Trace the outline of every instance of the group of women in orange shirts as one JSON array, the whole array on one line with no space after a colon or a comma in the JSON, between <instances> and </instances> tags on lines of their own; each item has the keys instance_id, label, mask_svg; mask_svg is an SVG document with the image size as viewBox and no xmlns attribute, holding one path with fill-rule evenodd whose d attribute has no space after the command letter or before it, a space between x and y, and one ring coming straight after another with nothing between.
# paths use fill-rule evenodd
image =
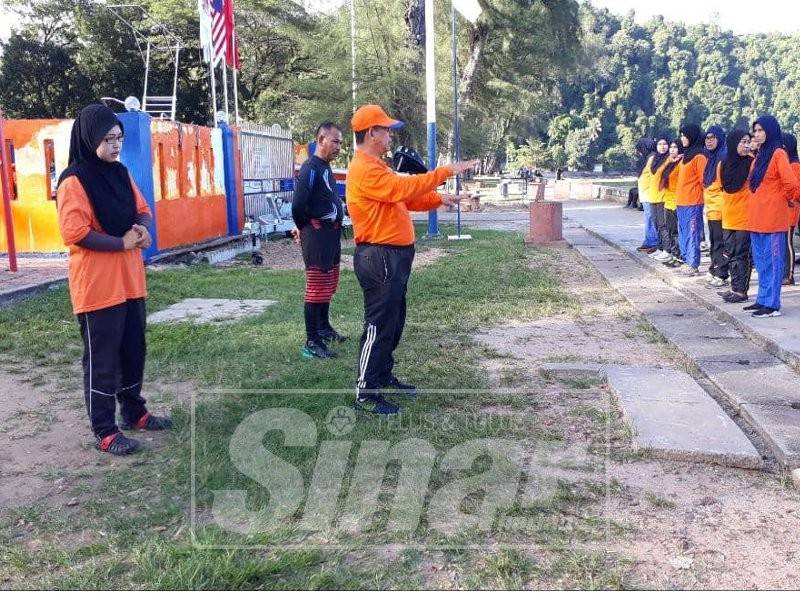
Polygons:
<instances>
[{"instance_id":1,"label":"group of women in orange shirts","mask_svg":"<svg viewBox=\"0 0 800 600\"><path fill-rule=\"evenodd\" d=\"M754 121L751 131L736 129L727 134L722 127L715 125L704 131L696 124L684 124L675 140L664 136L657 138L639 178L638 189L645 215L645 239L639 250L648 254L654 259L688 277L698 276L705 219L707 225L710 262L705 283L712 288L730 287L717 293L728 303L747 303L749 299L750 276L754 265L758 274L758 291L756 300L743 308L757 318L781 316L781 285L794 285L794 255L793 238L800 216L800 163L795 135L782 133L779 122L768 114Z\"/></svg>"}]
</instances>

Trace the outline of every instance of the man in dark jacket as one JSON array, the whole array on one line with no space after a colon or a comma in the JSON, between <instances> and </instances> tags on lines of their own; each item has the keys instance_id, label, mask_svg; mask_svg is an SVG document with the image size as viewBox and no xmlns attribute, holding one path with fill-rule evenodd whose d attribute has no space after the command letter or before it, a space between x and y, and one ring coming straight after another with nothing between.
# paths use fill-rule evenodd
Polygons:
<instances>
[{"instance_id":1,"label":"man in dark jacket","mask_svg":"<svg viewBox=\"0 0 800 600\"><path fill-rule=\"evenodd\" d=\"M342 133L339 127L330 121L319 125L315 138L316 147L313 155L301 166L296 182L292 206L292 213L296 228L293 234L301 245L306 272L305 311L306 343L301 354L308 358L334 358L337 354L328 348L326 342L342 342L346 339L331 326L329 318L330 302L338 286L341 251L341 225L344 214L343 205L336 191L336 184L330 163L341 151Z\"/></svg>"}]
</instances>

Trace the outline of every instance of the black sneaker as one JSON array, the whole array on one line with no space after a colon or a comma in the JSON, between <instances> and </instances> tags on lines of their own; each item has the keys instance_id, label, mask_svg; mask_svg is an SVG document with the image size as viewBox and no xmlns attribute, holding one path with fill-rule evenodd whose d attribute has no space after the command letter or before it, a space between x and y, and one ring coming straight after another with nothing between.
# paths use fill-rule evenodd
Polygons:
<instances>
[{"instance_id":1,"label":"black sneaker","mask_svg":"<svg viewBox=\"0 0 800 600\"><path fill-rule=\"evenodd\" d=\"M320 341L307 341L302 351L302 356L305 358L314 358L331 359L337 356L335 352L328 349L324 342Z\"/></svg>"},{"instance_id":2,"label":"black sneaker","mask_svg":"<svg viewBox=\"0 0 800 600\"><path fill-rule=\"evenodd\" d=\"M321 330L318 332L321 339L326 342L334 342L341 343L346 342L348 338L342 335L332 328L328 328L330 329Z\"/></svg>"},{"instance_id":3,"label":"black sneaker","mask_svg":"<svg viewBox=\"0 0 800 600\"><path fill-rule=\"evenodd\" d=\"M141 449L140 441L124 436L120 431L110 435L96 441L95 447L102 452L106 452L118 456L128 455L136 452Z\"/></svg>"},{"instance_id":4,"label":"black sneaker","mask_svg":"<svg viewBox=\"0 0 800 600\"><path fill-rule=\"evenodd\" d=\"M741 294L734 292L729 292L725 297L723 297L724 301L728 303L742 303L748 301L748 295Z\"/></svg>"},{"instance_id":5,"label":"black sneaker","mask_svg":"<svg viewBox=\"0 0 800 600\"><path fill-rule=\"evenodd\" d=\"M781 313L779 310L766 307L762 307L761 309L752 312L751 316L755 318L759 318L780 317Z\"/></svg>"},{"instance_id":6,"label":"black sneaker","mask_svg":"<svg viewBox=\"0 0 800 600\"><path fill-rule=\"evenodd\" d=\"M413 396L416 395L416 386L402 382L393 375L392 374L387 382L385 387L394 388L399 391L394 393L400 393Z\"/></svg>"},{"instance_id":7,"label":"black sneaker","mask_svg":"<svg viewBox=\"0 0 800 600\"><path fill-rule=\"evenodd\" d=\"M147 412L135 423L132 424L125 421L122 422L120 426L122 430L135 430L158 431L166 430L172 428L173 423L171 417L161 417L153 415Z\"/></svg>"},{"instance_id":8,"label":"black sneaker","mask_svg":"<svg viewBox=\"0 0 800 600\"><path fill-rule=\"evenodd\" d=\"M744 311L757 311L766 308L758 303L754 303L743 308Z\"/></svg>"},{"instance_id":9,"label":"black sneaker","mask_svg":"<svg viewBox=\"0 0 800 600\"><path fill-rule=\"evenodd\" d=\"M387 417L396 415L400 413L400 407L392 403L385 400L381 394L364 394L358 396L355 403L355 408L360 411L376 416Z\"/></svg>"}]
</instances>

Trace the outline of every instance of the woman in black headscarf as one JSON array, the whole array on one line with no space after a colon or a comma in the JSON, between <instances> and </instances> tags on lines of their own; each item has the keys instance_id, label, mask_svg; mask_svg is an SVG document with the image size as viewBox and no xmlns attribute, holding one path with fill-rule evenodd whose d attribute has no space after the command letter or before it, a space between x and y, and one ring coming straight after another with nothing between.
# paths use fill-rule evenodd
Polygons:
<instances>
[{"instance_id":1,"label":"woman in black headscarf","mask_svg":"<svg viewBox=\"0 0 800 600\"><path fill-rule=\"evenodd\" d=\"M85 403L98 449L117 455L129 454L139 449L139 442L122 434L116 424L116 401L120 403L124 429L162 430L171 426L170 418L153 416L147 410L141 393L145 360L145 311L146 283L141 249L149 247L151 240L148 228L152 219L147 203L119 159L124 132L122 124L110 109L100 104L92 104L82 109L73 125L69 154L69 167L60 175L57 196L57 205L60 231L65 244L69 247L69 288L73 311L77 315L84 344L83 366Z\"/></svg>"},{"instance_id":2,"label":"woman in black headscarf","mask_svg":"<svg viewBox=\"0 0 800 600\"><path fill-rule=\"evenodd\" d=\"M703 231L703 216L704 194L703 178L706 164L705 147L703 132L697 124L686 124L680 130L681 140L685 149L679 170L677 188L677 210L679 237L679 243L684 262L681 274L690 277L699 275L700 253L700 244Z\"/></svg>"},{"instance_id":3,"label":"woman in black headscarf","mask_svg":"<svg viewBox=\"0 0 800 600\"><path fill-rule=\"evenodd\" d=\"M787 243L787 251L782 285L795 285L795 279L794 275L795 267L795 252L793 240L800 215L800 198L791 199L788 214L788 227L786 239ZM800 156L798 156L798 144L796 136L790 133L783 133L783 140L784 148L788 155L790 164L793 171L800 181Z\"/></svg>"},{"instance_id":4,"label":"woman in black headscarf","mask_svg":"<svg viewBox=\"0 0 800 600\"><path fill-rule=\"evenodd\" d=\"M727 153L720 163L719 172L722 191L722 204L721 213L724 249L721 267L723 274L730 274L730 290L720 294L725 302L738 303L747 301L752 268L750 234L747 228L747 203L749 195L748 179L753 159L750 152L750 136L747 131L736 129L726 137Z\"/></svg>"}]
</instances>

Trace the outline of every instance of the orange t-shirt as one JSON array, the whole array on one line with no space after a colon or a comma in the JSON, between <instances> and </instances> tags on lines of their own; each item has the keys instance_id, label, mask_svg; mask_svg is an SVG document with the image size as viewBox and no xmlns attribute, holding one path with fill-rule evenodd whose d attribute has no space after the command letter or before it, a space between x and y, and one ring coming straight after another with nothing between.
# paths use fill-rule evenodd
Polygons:
<instances>
[{"instance_id":1,"label":"orange t-shirt","mask_svg":"<svg viewBox=\"0 0 800 600\"><path fill-rule=\"evenodd\" d=\"M678 180L676 194L676 202L677 206L695 206L704 204L704 171L707 160L703 154L698 154L688 163L681 162L679 169Z\"/></svg>"},{"instance_id":2,"label":"orange t-shirt","mask_svg":"<svg viewBox=\"0 0 800 600\"><path fill-rule=\"evenodd\" d=\"M454 173L449 166L440 167L428 173L417 175L400 175L391 170L385 162L357 149L348 167L347 180L347 208L353 224L355 242L400 246L408 246L415 242L415 231L409 211L427 211L441 206L441 197L434 190Z\"/></svg>"},{"instance_id":3,"label":"orange t-shirt","mask_svg":"<svg viewBox=\"0 0 800 600\"><path fill-rule=\"evenodd\" d=\"M788 223L789 228L797 226L800 219L800 197L796 197L793 201L794 206L789 206ZM791 163L792 170L800 182L800 163Z\"/></svg>"},{"instance_id":4,"label":"orange t-shirt","mask_svg":"<svg viewBox=\"0 0 800 600\"><path fill-rule=\"evenodd\" d=\"M792 169L786 152L780 148L775 150L766 171L764 178L756 191L749 194L747 205L747 230L759 233L774 233L787 231L788 209L789 200L800 197L800 182Z\"/></svg>"},{"instance_id":5,"label":"orange t-shirt","mask_svg":"<svg viewBox=\"0 0 800 600\"><path fill-rule=\"evenodd\" d=\"M745 181L744 185L738 192L730 193L722 191L723 200L722 211L722 225L723 229L737 231L747 231L747 203L749 196L749 181Z\"/></svg>"},{"instance_id":6,"label":"orange t-shirt","mask_svg":"<svg viewBox=\"0 0 800 600\"><path fill-rule=\"evenodd\" d=\"M58 220L62 238L69 249L69 290L74 314L99 310L120 304L131 299L145 298L147 294L144 265L141 248L119 251L95 251L76 245L89 234L90 229L104 233L95 215L86 192L76 176L70 176L62 182L57 191ZM131 180L136 204L136 212L150 214L149 207L137 186Z\"/></svg>"}]
</instances>

